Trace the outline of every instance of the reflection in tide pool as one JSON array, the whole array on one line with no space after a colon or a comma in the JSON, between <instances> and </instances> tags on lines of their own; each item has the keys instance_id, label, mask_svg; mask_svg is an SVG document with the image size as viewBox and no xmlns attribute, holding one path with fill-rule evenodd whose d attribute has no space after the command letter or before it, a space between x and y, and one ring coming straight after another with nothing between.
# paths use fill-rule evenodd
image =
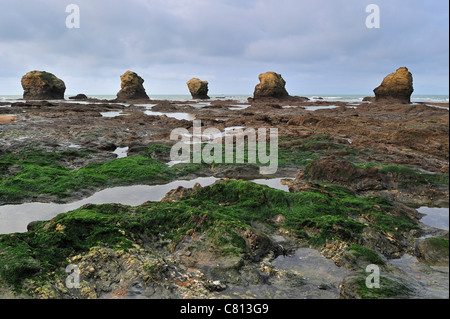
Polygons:
<instances>
[{"instance_id":1,"label":"reflection in tide pool","mask_svg":"<svg viewBox=\"0 0 450 319\"><path fill-rule=\"evenodd\" d=\"M125 115L129 115L130 114L126 114L121 111L109 111L107 112L100 112L101 116L104 117L108 118L112 118Z\"/></svg>"},{"instance_id":2,"label":"reflection in tide pool","mask_svg":"<svg viewBox=\"0 0 450 319\"><path fill-rule=\"evenodd\" d=\"M278 256L273 262L273 266L279 269L292 271L296 271L304 276L304 278L312 282L316 282L318 287L321 284L329 285L339 295L338 286L349 272L348 270L342 267L338 267L331 259L328 259L321 255L319 251L309 248L301 248L296 250L294 255L291 257Z\"/></svg>"},{"instance_id":3,"label":"reflection in tide pool","mask_svg":"<svg viewBox=\"0 0 450 319\"><path fill-rule=\"evenodd\" d=\"M113 153L117 155L117 158L125 158L127 157L127 153L129 149L129 147L124 147L122 148L118 147Z\"/></svg>"},{"instance_id":4,"label":"reflection in tide pool","mask_svg":"<svg viewBox=\"0 0 450 319\"><path fill-rule=\"evenodd\" d=\"M449 230L449 208L439 208L425 207L421 207L416 211L423 214L427 214L420 221L426 225L445 230Z\"/></svg>"},{"instance_id":5,"label":"reflection in tide pool","mask_svg":"<svg viewBox=\"0 0 450 319\"><path fill-rule=\"evenodd\" d=\"M186 120L191 121L195 120L195 115L187 113L180 113L176 112L172 113L165 113L148 110L143 112L147 115L162 116L164 115L168 117L173 118L180 120Z\"/></svg>"},{"instance_id":6,"label":"reflection in tide pool","mask_svg":"<svg viewBox=\"0 0 450 319\"><path fill-rule=\"evenodd\" d=\"M217 180L214 178L199 178L191 181L177 181L163 185L141 185L111 188L100 191L88 198L75 202L66 204L44 203L28 203L17 205L10 205L0 206L0 234L27 231L27 226L30 222L40 220L50 220L58 214L74 210L86 204L100 204L113 203L136 206L148 201L159 201L164 197L167 192L180 186L187 187L192 187L197 183L203 186L207 186L212 184Z\"/></svg>"},{"instance_id":7,"label":"reflection in tide pool","mask_svg":"<svg viewBox=\"0 0 450 319\"><path fill-rule=\"evenodd\" d=\"M133 206L141 205L145 202L150 201L156 202L161 200L169 191L175 189L180 186L188 188L192 188L197 183L204 187L211 185L219 179L211 176L187 181L180 180L162 185L140 185L110 188L98 192L88 198L78 201L66 204L46 203L28 203L17 205L8 205L0 206L0 234L5 234L17 232L26 232L28 224L33 221L49 220L59 214L77 209L86 204L101 204L114 203ZM280 184L280 178L269 180L254 180L255 183L267 185L274 188L284 189L284 186Z\"/></svg>"},{"instance_id":8,"label":"reflection in tide pool","mask_svg":"<svg viewBox=\"0 0 450 319\"><path fill-rule=\"evenodd\" d=\"M260 184L268 186L275 189L282 190L286 192L289 192L289 186L280 183L283 178L274 178L272 179L259 179L251 180L251 182L253 182L257 184Z\"/></svg>"},{"instance_id":9,"label":"reflection in tide pool","mask_svg":"<svg viewBox=\"0 0 450 319\"><path fill-rule=\"evenodd\" d=\"M322 256L319 251L308 248L300 248L296 250L294 255L289 257L279 256L271 262L274 271L279 274L271 279L270 283L249 285L244 287L240 286L230 287L218 294L226 298L267 299L338 299L340 295L339 286L350 271L342 267L337 267L333 261Z\"/></svg>"}]
</instances>

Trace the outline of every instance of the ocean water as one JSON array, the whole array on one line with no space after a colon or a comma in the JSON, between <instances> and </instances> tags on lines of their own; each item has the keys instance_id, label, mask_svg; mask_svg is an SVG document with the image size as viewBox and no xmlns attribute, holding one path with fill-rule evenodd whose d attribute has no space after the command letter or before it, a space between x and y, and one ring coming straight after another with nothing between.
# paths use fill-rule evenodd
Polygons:
<instances>
[{"instance_id":1,"label":"ocean water","mask_svg":"<svg viewBox=\"0 0 450 319\"><path fill-rule=\"evenodd\" d=\"M311 101L317 101L321 100L326 101L338 101L352 103L357 103L362 102L363 98L369 95L350 95L344 94L340 95L334 94L336 95L300 95L310 98ZM449 103L449 95L412 95L411 100L412 103ZM192 101L192 97L189 95L149 95L150 99L155 100L185 101ZM231 99L242 103L246 103L248 98L253 96L250 94L246 95L232 94L220 95L210 94L211 99L221 99L226 100ZM21 95L0 95L0 102L10 102L21 101L23 100ZM116 98L116 95L103 95L100 94L96 95L88 95L88 97L92 98L112 100ZM65 97L67 101L69 97L74 95L66 95Z\"/></svg>"}]
</instances>

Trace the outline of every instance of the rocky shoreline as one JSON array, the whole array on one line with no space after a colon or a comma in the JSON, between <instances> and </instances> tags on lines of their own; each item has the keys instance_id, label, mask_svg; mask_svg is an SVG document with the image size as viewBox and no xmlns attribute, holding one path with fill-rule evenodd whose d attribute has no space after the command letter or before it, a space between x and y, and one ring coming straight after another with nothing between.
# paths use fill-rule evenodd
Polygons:
<instances>
[{"instance_id":1,"label":"rocky shoreline","mask_svg":"<svg viewBox=\"0 0 450 319\"><path fill-rule=\"evenodd\" d=\"M140 206L104 205L89 205L47 221L35 223L27 233L0 235L0 297L7 298L249 298L256 296L275 298L448 298L448 231L423 225L416 207L448 207L449 120L448 103L435 107L426 103L406 104L375 102L348 103L299 99L251 99L247 102L222 99L182 101L125 99L120 101L84 99L68 101L42 101L0 102L2 115L15 116L16 122L0 122L0 204L33 202L69 202L114 185L152 184L184 178L212 176L224 179L209 187L176 190L159 203L147 203ZM256 165L198 165L180 164L169 167L171 146L170 133L175 128L192 129L194 123L186 118L200 119L204 128L213 127L222 131L231 127L262 128L277 127L279 134L279 170L275 176L284 177L289 193L243 181L262 177ZM298 267L298 258L308 258L327 268L334 275L321 281ZM381 289L368 289L365 285L368 264L376 264L381 269ZM81 287L66 288L66 265L76 265L80 270ZM114 150L128 147L126 157L118 159ZM393 261L411 258L407 270Z\"/></svg>"}]
</instances>

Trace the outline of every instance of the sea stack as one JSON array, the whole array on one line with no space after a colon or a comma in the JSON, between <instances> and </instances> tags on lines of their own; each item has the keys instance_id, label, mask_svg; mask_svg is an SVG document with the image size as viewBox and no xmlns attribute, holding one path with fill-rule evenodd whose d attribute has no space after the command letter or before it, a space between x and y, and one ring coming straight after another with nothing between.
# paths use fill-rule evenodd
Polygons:
<instances>
[{"instance_id":1,"label":"sea stack","mask_svg":"<svg viewBox=\"0 0 450 319\"><path fill-rule=\"evenodd\" d=\"M285 98L289 97L289 95L285 88L286 82L281 75L274 72L267 72L259 75L260 82L255 88L254 95L254 99L269 98Z\"/></svg>"},{"instance_id":2,"label":"sea stack","mask_svg":"<svg viewBox=\"0 0 450 319\"><path fill-rule=\"evenodd\" d=\"M121 90L117 94L117 99L120 100L146 99L150 99L149 98L143 86L144 80L138 75L134 72L130 71L127 71L120 77L121 81Z\"/></svg>"},{"instance_id":3,"label":"sea stack","mask_svg":"<svg viewBox=\"0 0 450 319\"><path fill-rule=\"evenodd\" d=\"M197 78L193 78L186 83L193 99L209 99L208 92L208 82L206 81L201 81L201 80Z\"/></svg>"},{"instance_id":4,"label":"sea stack","mask_svg":"<svg viewBox=\"0 0 450 319\"><path fill-rule=\"evenodd\" d=\"M65 83L54 75L50 73L43 71L31 71L22 77L21 82L23 89L24 89L23 98L29 100L49 100L64 99L64 95L66 88Z\"/></svg>"},{"instance_id":5,"label":"sea stack","mask_svg":"<svg viewBox=\"0 0 450 319\"><path fill-rule=\"evenodd\" d=\"M411 96L414 91L413 86L413 78L411 74L406 67L401 67L394 73L392 73L385 77L380 86L374 89L375 97L375 102L389 102L405 104L411 104Z\"/></svg>"}]
</instances>

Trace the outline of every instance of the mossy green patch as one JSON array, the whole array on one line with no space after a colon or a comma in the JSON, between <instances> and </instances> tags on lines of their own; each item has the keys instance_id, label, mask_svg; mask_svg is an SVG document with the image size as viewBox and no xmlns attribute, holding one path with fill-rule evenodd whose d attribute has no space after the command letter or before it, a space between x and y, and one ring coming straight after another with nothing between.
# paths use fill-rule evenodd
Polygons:
<instances>
[{"instance_id":1,"label":"mossy green patch","mask_svg":"<svg viewBox=\"0 0 450 319\"><path fill-rule=\"evenodd\" d=\"M0 175L2 175L6 172L8 168L14 165L24 167L29 165L42 166L49 166L58 164L62 164L64 160L70 161L71 159L89 157L89 151L67 150L60 152L48 152L44 150L33 147L28 147L18 153L12 153L0 152Z\"/></svg>"},{"instance_id":2,"label":"mossy green patch","mask_svg":"<svg viewBox=\"0 0 450 319\"><path fill-rule=\"evenodd\" d=\"M279 213L287 218L284 226L304 238L310 229L314 231L307 236L311 243L323 245L327 239L338 238L345 241L359 242L361 233L366 226L351 217L366 214L377 215L378 219L372 218L378 222L374 226L385 229L392 232L397 231L406 231L418 227L415 221L409 220L390 203L381 197L374 197L362 198L356 197L352 191L343 187L332 185L317 185L309 191L294 194L272 189L266 186L239 181L228 181L223 183L219 183L211 187L201 189L189 199L195 201L194 205L202 207L211 202L227 207L234 208L228 213L242 221L248 223L255 221L266 222ZM395 221L396 216L400 216L400 222ZM379 218L378 214L384 214L385 218Z\"/></svg>"},{"instance_id":3,"label":"mossy green patch","mask_svg":"<svg viewBox=\"0 0 450 319\"><path fill-rule=\"evenodd\" d=\"M396 298L396 299L403 298L407 298L411 294L412 290L402 283L392 279L384 276L380 276L380 282L379 280L380 288L368 288L366 284L366 278L358 278L356 281L359 287L358 292L360 296L364 299L385 299Z\"/></svg>"},{"instance_id":4,"label":"mossy green patch","mask_svg":"<svg viewBox=\"0 0 450 319\"><path fill-rule=\"evenodd\" d=\"M44 71L32 71L34 72L38 72L39 74L40 79L45 82L51 85L53 84L56 78L54 75L48 72Z\"/></svg>"},{"instance_id":5,"label":"mossy green patch","mask_svg":"<svg viewBox=\"0 0 450 319\"><path fill-rule=\"evenodd\" d=\"M25 278L35 275L41 271L41 265L38 259L33 258L32 247L21 236L0 237L0 275L5 281L14 286L19 285L21 281Z\"/></svg>"},{"instance_id":6,"label":"mossy green patch","mask_svg":"<svg viewBox=\"0 0 450 319\"><path fill-rule=\"evenodd\" d=\"M168 181L200 170L204 166L188 165L181 167L171 168L161 161L148 157L154 153L150 152L148 156L140 155L103 162L89 164L77 170L72 170L62 165L63 161L75 157L83 157L89 155L85 152L68 151L59 153L32 149L15 154L0 154L0 174L5 174L14 165L20 168L14 175L0 180L0 203L15 202L38 195L46 194L56 196L59 200L70 196L74 192L81 190L122 185L129 185L135 183L150 183L158 181Z\"/></svg>"},{"instance_id":7,"label":"mossy green patch","mask_svg":"<svg viewBox=\"0 0 450 319\"><path fill-rule=\"evenodd\" d=\"M449 175L440 173L432 173L424 172L419 170L404 166L400 165L391 165L376 163L361 163L356 166L366 168L376 167L381 174L389 175L393 177L394 179L399 181L401 187L407 187L413 185L425 185L429 184L436 185L449 185Z\"/></svg>"},{"instance_id":8,"label":"mossy green patch","mask_svg":"<svg viewBox=\"0 0 450 319\"><path fill-rule=\"evenodd\" d=\"M218 168L226 166L253 165L266 166L270 163L249 163L248 143L244 148L243 159L245 163L236 163L236 145L233 149L233 163L225 163L225 154L223 154L221 163L185 163L169 167L165 164L170 161L170 146L162 145L152 145L141 151L139 155L104 162L92 163L77 170L70 169L65 165L74 159L91 156L88 151L70 150L59 152L49 152L33 147L29 147L18 153L0 153L0 176L5 176L0 181L0 203L12 203L17 202L40 195L56 196L56 200L62 200L70 196L76 191L88 189L95 189L114 186L123 186L138 183L149 183L173 180L177 178L194 174L212 166ZM324 137L304 141L283 141L280 145L278 152L278 168L299 168L304 166L312 160L319 158L322 151L309 146L319 143L333 143ZM266 154L270 154L270 144L266 143ZM11 167L16 167L12 175L10 171Z\"/></svg>"},{"instance_id":9,"label":"mossy green patch","mask_svg":"<svg viewBox=\"0 0 450 319\"><path fill-rule=\"evenodd\" d=\"M427 238L425 240L430 247L432 251L440 252L440 255L444 257L449 257L449 240L444 238Z\"/></svg>"},{"instance_id":10,"label":"mossy green patch","mask_svg":"<svg viewBox=\"0 0 450 319\"><path fill-rule=\"evenodd\" d=\"M448 239L440 238L432 238L428 239L432 244L433 245L439 249L442 249L447 251L447 255L449 252L449 241Z\"/></svg>"},{"instance_id":11,"label":"mossy green patch","mask_svg":"<svg viewBox=\"0 0 450 319\"><path fill-rule=\"evenodd\" d=\"M294 194L285 192L249 182L228 180L201 189L177 202L170 203L166 202L149 203L143 206L131 207L114 204L102 205L87 205L74 211L57 216L49 222L37 222L29 233L0 236L0 247L1 263L0 273L3 279L12 284L16 284L26 278L34 277L43 278L67 263L67 257L87 251L92 247L102 244L115 249L128 249L135 243L142 245L154 241L169 240L173 249L188 233L204 234L216 253L225 256L246 256L251 252L244 236L245 230L252 230L254 222L266 225L268 229L274 226L272 221L276 215L282 214L286 220L284 228L316 245L323 245L327 239L337 239L355 244L361 243L361 234L366 226L352 217L365 213L370 213L375 204L386 213L394 214L395 207L377 198L358 198L349 190L339 186L327 185L316 185L308 191ZM373 257L368 251L355 246L357 252ZM416 222L411 220L409 225L410 229L416 226Z\"/></svg>"},{"instance_id":12,"label":"mossy green patch","mask_svg":"<svg viewBox=\"0 0 450 319\"><path fill-rule=\"evenodd\" d=\"M352 255L358 257L364 257L369 262L373 264L382 265L385 263L381 257L380 258L379 254L372 250L356 244L348 248L349 251L351 251Z\"/></svg>"}]
</instances>

